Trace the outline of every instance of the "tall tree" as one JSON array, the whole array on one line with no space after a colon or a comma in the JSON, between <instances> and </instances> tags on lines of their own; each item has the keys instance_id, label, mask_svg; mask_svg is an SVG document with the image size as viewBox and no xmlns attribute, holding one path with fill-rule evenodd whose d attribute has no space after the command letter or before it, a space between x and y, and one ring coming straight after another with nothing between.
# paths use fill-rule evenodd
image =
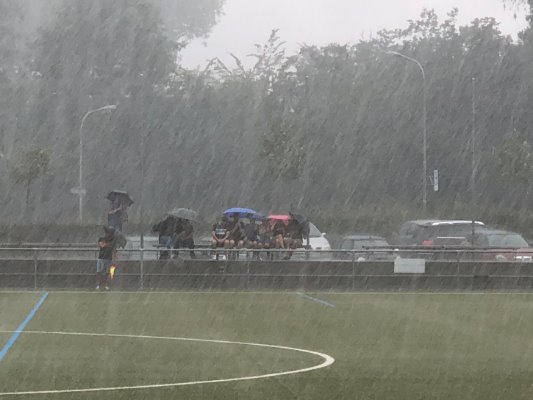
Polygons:
<instances>
[{"instance_id":1,"label":"tall tree","mask_svg":"<svg viewBox=\"0 0 533 400\"><path fill-rule=\"evenodd\" d=\"M38 143L49 143L57 140L57 149L66 155L62 160L61 169L65 171L65 180L70 187L76 187L79 146L78 134L81 120L87 111L109 104L120 104L119 110L111 121L99 115L91 116L81 133L86 137L84 149L91 163L87 171L88 194L89 212L94 211L98 205L99 193L108 189L98 177L102 174L109 175L105 182L109 185L127 181L139 159L140 133L145 134L156 117L153 112L155 98L164 91L166 82L175 68L176 46L165 34L158 9L148 2L120 0L114 1L99 0L88 2L81 0L65 1L54 23L43 32L34 47L35 56L33 68L38 75L38 91L32 112L35 117L28 122L27 129ZM62 187L56 189L58 194L69 194L68 188L61 182ZM112 171L103 165L109 165L111 159L115 166ZM96 128L105 131L106 135L99 135Z\"/></svg>"},{"instance_id":2,"label":"tall tree","mask_svg":"<svg viewBox=\"0 0 533 400\"><path fill-rule=\"evenodd\" d=\"M18 79L22 72L23 68L20 49L18 48L19 40L16 27L20 23L23 16L21 10L20 6L15 0L1 0L0 3L0 115L0 157L4 157L8 152L8 146L5 142L7 138L14 129L16 121L16 112L18 107L23 101L21 96L17 97L17 87L19 84Z\"/></svg>"},{"instance_id":3,"label":"tall tree","mask_svg":"<svg viewBox=\"0 0 533 400\"><path fill-rule=\"evenodd\" d=\"M148 0L161 10L163 20L167 28L167 32L170 38L176 41L180 47L183 47L192 39L205 36L217 22L222 10L225 0Z\"/></svg>"},{"instance_id":4,"label":"tall tree","mask_svg":"<svg viewBox=\"0 0 533 400\"><path fill-rule=\"evenodd\" d=\"M35 149L24 152L15 163L11 171L12 178L15 184L20 184L24 186L26 192L25 199L25 214L28 215L30 202L30 196L32 183L46 175L49 169L50 160L50 156L48 152L42 149Z\"/></svg>"}]
</instances>

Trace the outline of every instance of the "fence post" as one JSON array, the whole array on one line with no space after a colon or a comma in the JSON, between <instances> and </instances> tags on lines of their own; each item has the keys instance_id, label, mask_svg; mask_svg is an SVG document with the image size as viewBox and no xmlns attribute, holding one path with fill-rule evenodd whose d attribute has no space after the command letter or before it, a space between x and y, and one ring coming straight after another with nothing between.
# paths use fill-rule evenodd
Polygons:
<instances>
[{"instance_id":1,"label":"fence post","mask_svg":"<svg viewBox=\"0 0 533 400\"><path fill-rule=\"evenodd\" d=\"M34 290L38 289L37 288L37 277L38 263L38 259L37 252L34 248L33 250L33 254L34 268Z\"/></svg>"},{"instance_id":2,"label":"fence post","mask_svg":"<svg viewBox=\"0 0 533 400\"><path fill-rule=\"evenodd\" d=\"M143 289L144 287L144 249L142 246L140 249L140 289Z\"/></svg>"},{"instance_id":3,"label":"fence post","mask_svg":"<svg viewBox=\"0 0 533 400\"><path fill-rule=\"evenodd\" d=\"M249 291L250 287L250 281L251 277L250 276L250 260L247 260L247 278L246 287Z\"/></svg>"},{"instance_id":4,"label":"fence post","mask_svg":"<svg viewBox=\"0 0 533 400\"><path fill-rule=\"evenodd\" d=\"M352 290L355 290L355 259L356 255L355 252L352 252Z\"/></svg>"}]
</instances>

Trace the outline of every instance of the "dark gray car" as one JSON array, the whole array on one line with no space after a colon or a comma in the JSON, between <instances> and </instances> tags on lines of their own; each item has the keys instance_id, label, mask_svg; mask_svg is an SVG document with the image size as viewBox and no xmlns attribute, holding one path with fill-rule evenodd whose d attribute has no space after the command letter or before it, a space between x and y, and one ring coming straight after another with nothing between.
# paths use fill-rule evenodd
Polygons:
<instances>
[{"instance_id":1,"label":"dark gray car","mask_svg":"<svg viewBox=\"0 0 533 400\"><path fill-rule=\"evenodd\" d=\"M390 247L390 245L384 237L368 234L352 234L343 237L341 243L340 250L350 250L350 253L340 253L340 258L353 260L355 256L355 261L382 261L389 261L393 259L393 253Z\"/></svg>"},{"instance_id":2,"label":"dark gray car","mask_svg":"<svg viewBox=\"0 0 533 400\"><path fill-rule=\"evenodd\" d=\"M401 227L395 244L402 246L454 246L461 245L466 238L471 236L473 232L486 226L482 221L462 220L446 220L428 219L426 220L414 220L403 223Z\"/></svg>"}]
</instances>

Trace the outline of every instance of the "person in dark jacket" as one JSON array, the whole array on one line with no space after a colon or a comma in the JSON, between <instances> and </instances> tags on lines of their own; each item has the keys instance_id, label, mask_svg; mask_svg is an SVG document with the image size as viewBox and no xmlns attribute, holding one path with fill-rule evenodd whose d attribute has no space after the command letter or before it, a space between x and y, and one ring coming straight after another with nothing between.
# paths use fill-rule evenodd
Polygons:
<instances>
[{"instance_id":1,"label":"person in dark jacket","mask_svg":"<svg viewBox=\"0 0 533 400\"><path fill-rule=\"evenodd\" d=\"M176 249L188 248L192 250L190 250L190 257L195 259L195 254L193 250L195 246L193 237L194 229L192 224L189 220L181 219L180 224L179 223L181 229L179 233L176 234L174 245L175 250ZM175 256L178 256L178 251L175 251Z\"/></svg>"},{"instance_id":2,"label":"person in dark jacket","mask_svg":"<svg viewBox=\"0 0 533 400\"><path fill-rule=\"evenodd\" d=\"M286 255L283 259L288 260L292 257L293 253L290 249L295 249L303 247L303 241L306 234L305 231L305 223L301 223L294 219L291 219L286 227L286 232L284 240L285 248L289 250Z\"/></svg>"},{"instance_id":3,"label":"person in dark jacket","mask_svg":"<svg viewBox=\"0 0 533 400\"><path fill-rule=\"evenodd\" d=\"M99 238L98 241L99 252L96 266L97 282L96 291L103 287L107 290L109 290L110 274L110 268L112 267L116 249L116 242L115 229L112 227L104 227L105 235Z\"/></svg>"},{"instance_id":4,"label":"person in dark jacket","mask_svg":"<svg viewBox=\"0 0 533 400\"><path fill-rule=\"evenodd\" d=\"M220 254L215 250L218 248L228 248L230 244L229 237L230 232L228 228L229 228L229 221L224 215L220 220L212 226L211 239L211 246L213 250L211 257L212 259L217 260L219 259L219 255L224 259L226 259L226 254Z\"/></svg>"},{"instance_id":5,"label":"person in dark jacket","mask_svg":"<svg viewBox=\"0 0 533 400\"><path fill-rule=\"evenodd\" d=\"M248 249L256 249L258 246L258 238L259 234L258 231L259 227L254 219L250 219L250 221L248 224L244 224L241 228L244 240L244 246Z\"/></svg>"},{"instance_id":6,"label":"person in dark jacket","mask_svg":"<svg viewBox=\"0 0 533 400\"><path fill-rule=\"evenodd\" d=\"M111 202L111 207L108 213L108 226L113 227L115 230L122 231L123 215L125 212L125 208L118 197Z\"/></svg>"},{"instance_id":7,"label":"person in dark jacket","mask_svg":"<svg viewBox=\"0 0 533 400\"><path fill-rule=\"evenodd\" d=\"M173 243L177 232L181 231L180 227L180 223L178 218L169 215L163 220L156 224L152 226L152 232L158 233L159 239L159 246L168 249L171 249ZM160 252L160 259L167 259L170 257L170 253L168 250L164 250Z\"/></svg>"},{"instance_id":8,"label":"person in dark jacket","mask_svg":"<svg viewBox=\"0 0 533 400\"><path fill-rule=\"evenodd\" d=\"M272 229L273 247L277 249L283 249L285 248L284 239L286 232L285 222L283 221L279 221L275 220L271 222Z\"/></svg>"},{"instance_id":9,"label":"person in dark jacket","mask_svg":"<svg viewBox=\"0 0 533 400\"><path fill-rule=\"evenodd\" d=\"M237 249L237 250L241 249L244 245L243 226L240 220L239 214L235 214L232 219L230 223L229 234L229 248L232 249ZM239 255L239 251L230 251L229 255L231 259L238 259Z\"/></svg>"},{"instance_id":10,"label":"person in dark jacket","mask_svg":"<svg viewBox=\"0 0 533 400\"><path fill-rule=\"evenodd\" d=\"M239 249L242 248L244 243L243 238L242 226L241 224L239 215L235 214L232 219L229 223L229 248L235 248Z\"/></svg>"}]
</instances>

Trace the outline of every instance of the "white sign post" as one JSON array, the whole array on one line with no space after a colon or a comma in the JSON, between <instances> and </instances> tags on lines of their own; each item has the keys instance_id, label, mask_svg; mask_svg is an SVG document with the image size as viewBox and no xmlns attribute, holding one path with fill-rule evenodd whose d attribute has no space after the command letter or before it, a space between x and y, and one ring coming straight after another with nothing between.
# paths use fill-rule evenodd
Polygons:
<instances>
[{"instance_id":1,"label":"white sign post","mask_svg":"<svg viewBox=\"0 0 533 400\"><path fill-rule=\"evenodd\" d=\"M86 195L86 191L85 189L73 188L70 191L71 193L79 196L83 196Z\"/></svg>"},{"instance_id":2,"label":"white sign post","mask_svg":"<svg viewBox=\"0 0 533 400\"><path fill-rule=\"evenodd\" d=\"M439 189L439 176L438 171L437 169L433 171L433 186L434 192L437 192Z\"/></svg>"}]
</instances>

